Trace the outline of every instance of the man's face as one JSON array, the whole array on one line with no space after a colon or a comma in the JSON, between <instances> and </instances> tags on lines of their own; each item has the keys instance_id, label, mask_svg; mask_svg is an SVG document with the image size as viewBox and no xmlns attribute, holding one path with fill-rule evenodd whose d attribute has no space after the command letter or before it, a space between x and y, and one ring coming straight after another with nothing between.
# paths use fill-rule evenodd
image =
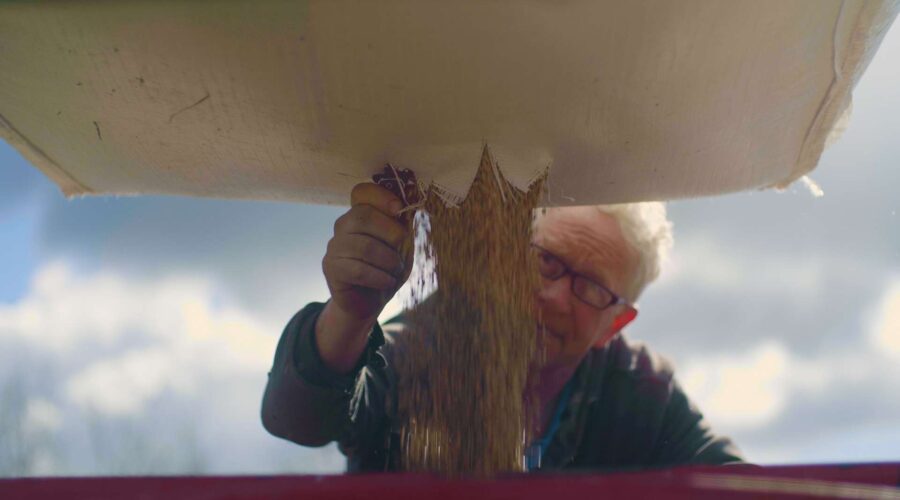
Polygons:
<instances>
[{"instance_id":1,"label":"man's face","mask_svg":"<svg viewBox=\"0 0 900 500\"><path fill-rule=\"evenodd\" d=\"M621 297L637 268L638 253L627 244L615 219L593 207L572 207L548 210L538 221L534 231L534 243L559 258L572 272L580 274L606 287ZM541 278L541 285L536 294L536 305L544 330L544 344L547 366L576 366L592 346L600 347L606 343L616 331L611 329L616 316L623 313L624 306L614 306L601 310L582 301L572 291L572 275L568 273L556 280Z\"/></svg>"}]
</instances>

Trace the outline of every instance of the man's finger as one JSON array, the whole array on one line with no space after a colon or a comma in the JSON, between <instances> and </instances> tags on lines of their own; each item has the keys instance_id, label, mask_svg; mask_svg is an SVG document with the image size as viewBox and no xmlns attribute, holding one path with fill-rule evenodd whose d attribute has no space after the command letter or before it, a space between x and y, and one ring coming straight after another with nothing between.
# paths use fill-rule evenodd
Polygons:
<instances>
[{"instance_id":1,"label":"man's finger","mask_svg":"<svg viewBox=\"0 0 900 500\"><path fill-rule=\"evenodd\" d=\"M337 219L334 226L334 234L360 234L372 236L384 242L394 249L399 249L401 244L406 238L409 231L406 226L396 219L367 204L361 204L353 207L346 213Z\"/></svg>"},{"instance_id":2,"label":"man's finger","mask_svg":"<svg viewBox=\"0 0 900 500\"><path fill-rule=\"evenodd\" d=\"M330 268L328 273L338 282L354 286L358 286L380 290L392 290L397 287L398 280L384 271L363 261L350 258L340 257L328 258L325 264L326 268Z\"/></svg>"},{"instance_id":3,"label":"man's finger","mask_svg":"<svg viewBox=\"0 0 900 500\"><path fill-rule=\"evenodd\" d=\"M371 236L362 234L338 234L329 242L327 251L330 255L363 261L380 269L396 277L403 276L406 266L399 252L384 242Z\"/></svg>"},{"instance_id":4,"label":"man's finger","mask_svg":"<svg viewBox=\"0 0 900 500\"><path fill-rule=\"evenodd\" d=\"M351 192L351 206L362 205L370 205L382 212L393 217L397 215L399 211L404 208L402 200L387 189L377 184L371 183L362 183L355 185Z\"/></svg>"}]
</instances>

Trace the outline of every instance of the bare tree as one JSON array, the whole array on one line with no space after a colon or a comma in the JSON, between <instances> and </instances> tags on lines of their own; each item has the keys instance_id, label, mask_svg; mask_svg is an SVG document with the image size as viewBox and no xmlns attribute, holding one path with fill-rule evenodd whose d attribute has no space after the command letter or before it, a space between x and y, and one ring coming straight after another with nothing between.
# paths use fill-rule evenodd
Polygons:
<instances>
[{"instance_id":1,"label":"bare tree","mask_svg":"<svg viewBox=\"0 0 900 500\"><path fill-rule=\"evenodd\" d=\"M163 426L151 416L135 417L108 417L91 410L86 417L89 434L91 451L94 461L94 473L105 475L164 475L181 474L197 475L205 473L208 469L208 460L198 438L195 422L188 417L182 422L167 422L168 426ZM174 427L174 431L164 427Z\"/></svg>"},{"instance_id":2,"label":"bare tree","mask_svg":"<svg viewBox=\"0 0 900 500\"><path fill-rule=\"evenodd\" d=\"M20 370L16 370L0 385L0 476L13 477L52 473L52 464L60 461L57 455L56 436L52 429L33 425L28 420L29 400L26 380Z\"/></svg>"}]
</instances>

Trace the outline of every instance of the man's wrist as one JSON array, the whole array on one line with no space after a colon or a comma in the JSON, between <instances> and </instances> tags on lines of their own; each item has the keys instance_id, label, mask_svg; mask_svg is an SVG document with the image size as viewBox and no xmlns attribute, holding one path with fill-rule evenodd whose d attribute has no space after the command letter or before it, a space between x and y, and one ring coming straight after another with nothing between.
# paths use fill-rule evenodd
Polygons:
<instances>
[{"instance_id":1,"label":"man's wrist","mask_svg":"<svg viewBox=\"0 0 900 500\"><path fill-rule=\"evenodd\" d=\"M314 327L314 341L321 360L331 370L340 374L350 373L357 365L366 348L369 334L377 321L377 316L370 318L355 318L341 310L333 301L328 301L319 316Z\"/></svg>"},{"instance_id":2,"label":"man's wrist","mask_svg":"<svg viewBox=\"0 0 900 500\"><path fill-rule=\"evenodd\" d=\"M364 334L370 330L377 320L377 314L367 318L360 318L344 310L336 303L332 300L328 300L320 316L320 320L324 317L325 325L329 331L333 331L343 336L353 336L361 332Z\"/></svg>"}]
</instances>

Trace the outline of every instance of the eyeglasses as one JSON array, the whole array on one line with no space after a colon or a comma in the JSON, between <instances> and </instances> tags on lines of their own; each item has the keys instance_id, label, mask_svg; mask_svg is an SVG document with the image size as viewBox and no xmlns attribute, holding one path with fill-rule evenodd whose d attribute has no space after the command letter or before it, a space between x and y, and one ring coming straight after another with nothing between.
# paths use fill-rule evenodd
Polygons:
<instances>
[{"instance_id":1,"label":"eyeglasses","mask_svg":"<svg viewBox=\"0 0 900 500\"><path fill-rule=\"evenodd\" d=\"M602 310L615 305L628 304L628 302L614 293L604 286L580 274L574 272L560 259L551 253L537 245L532 244L532 250L537 254L539 274L546 279L555 281L569 273L572 277L571 289L574 295L582 301L598 309Z\"/></svg>"}]
</instances>

